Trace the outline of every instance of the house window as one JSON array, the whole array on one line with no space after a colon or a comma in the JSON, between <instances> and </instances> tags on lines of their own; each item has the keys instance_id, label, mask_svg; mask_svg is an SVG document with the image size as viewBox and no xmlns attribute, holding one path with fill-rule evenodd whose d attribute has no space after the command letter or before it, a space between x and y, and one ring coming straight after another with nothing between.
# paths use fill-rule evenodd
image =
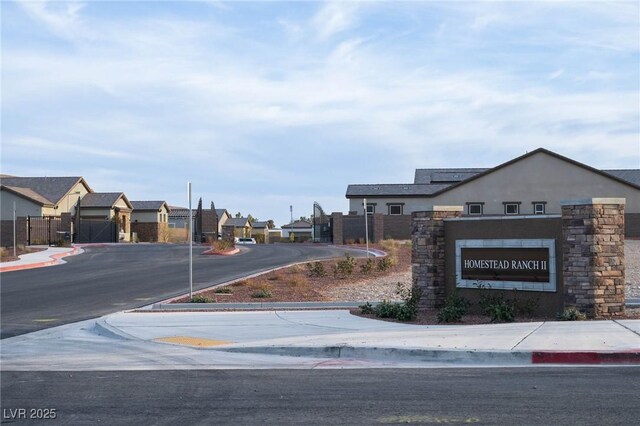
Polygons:
<instances>
[{"instance_id":1,"label":"house window","mask_svg":"<svg viewBox=\"0 0 640 426\"><path fill-rule=\"evenodd\" d=\"M467 210L468 215L482 215L483 213L483 203L467 203L468 211Z\"/></svg>"},{"instance_id":2,"label":"house window","mask_svg":"<svg viewBox=\"0 0 640 426\"><path fill-rule=\"evenodd\" d=\"M504 204L504 214L507 215L518 215L519 213L519 207L520 203L512 202L507 202L505 203Z\"/></svg>"},{"instance_id":3,"label":"house window","mask_svg":"<svg viewBox=\"0 0 640 426\"><path fill-rule=\"evenodd\" d=\"M533 202L533 213L536 215L542 215L546 214L546 203L544 202Z\"/></svg>"},{"instance_id":4,"label":"house window","mask_svg":"<svg viewBox=\"0 0 640 426\"><path fill-rule=\"evenodd\" d=\"M375 212L375 204L367 204L367 215L373 215Z\"/></svg>"},{"instance_id":5,"label":"house window","mask_svg":"<svg viewBox=\"0 0 640 426\"><path fill-rule=\"evenodd\" d=\"M403 205L401 204L389 204L388 207L388 214L391 215L402 215L403 213Z\"/></svg>"}]
</instances>

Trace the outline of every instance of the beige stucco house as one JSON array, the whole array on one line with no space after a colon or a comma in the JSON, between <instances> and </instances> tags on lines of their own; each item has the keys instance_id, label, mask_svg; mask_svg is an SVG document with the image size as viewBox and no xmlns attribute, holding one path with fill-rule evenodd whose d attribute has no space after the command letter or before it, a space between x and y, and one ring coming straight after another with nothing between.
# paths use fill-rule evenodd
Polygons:
<instances>
[{"instance_id":1,"label":"beige stucco house","mask_svg":"<svg viewBox=\"0 0 640 426\"><path fill-rule=\"evenodd\" d=\"M131 215L131 232L136 234L137 240L143 242L168 242L169 237L168 230L168 218L170 210L165 201L130 201L133 208Z\"/></svg>"},{"instance_id":2,"label":"beige stucco house","mask_svg":"<svg viewBox=\"0 0 640 426\"><path fill-rule=\"evenodd\" d=\"M363 215L366 197L368 214L380 213L385 216L385 236L403 233L407 237L411 212L426 210L438 205L463 206L465 216L496 215L514 216L519 215L561 214L561 200L597 198L626 198L625 219L627 236L640 236L640 169L614 170L599 170L542 148L540 148L490 169L417 169L413 184L383 184L349 185L347 191L350 213Z\"/></svg>"},{"instance_id":3,"label":"beige stucco house","mask_svg":"<svg viewBox=\"0 0 640 426\"><path fill-rule=\"evenodd\" d=\"M82 177L19 177L3 175L0 179L0 216L2 221L12 220L14 202L16 207L16 217L23 217L32 216L36 217L51 216L59 216L63 213L69 213L74 214L74 209L78 199L93 191Z\"/></svg>"},{"instance_id":4,"label":"beige stucco house","mask_svg":"<svg viewBox=\"0 0 640 426\"><path fill-rule=\"evenodd\" d=\"M94 193L87 194L81 199L80 206L80 218L86 220L117 220L119 240L124 241L130 241L131 225L131 215L133 208L124 193Z\"/></svg>"}]
</instances>

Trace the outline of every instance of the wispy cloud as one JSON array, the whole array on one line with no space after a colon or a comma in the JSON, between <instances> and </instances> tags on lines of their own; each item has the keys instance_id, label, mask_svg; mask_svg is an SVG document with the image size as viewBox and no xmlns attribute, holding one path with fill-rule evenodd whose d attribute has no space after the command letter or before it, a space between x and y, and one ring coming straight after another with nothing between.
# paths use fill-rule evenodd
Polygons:
<instances>
[{"instance_id":1,"label":"wispy cloud","mask_svg":"<svg viewBox=\"0 0 640 426\"><path fill-rule=\"evenodd\" d=\"M320 201L327 211L345 210L344 192L348 183L411 181L413 167L492 166L541 145L597 167L637 167L640 102L635 41L638 35L637 5L615 3L607 7L583 4L540 2L518 4L486 2L328 3L300 3L294 11L277 3L222 3L222 8L201 3L140 3L129 10L129 3L44 3L15 6L9 2L3 10L2 168L7 173L31 175L33 170L64 175L84 174L94 189L124 190L133 199L162 198L179 205L188 178L205 198L221 206L281 222L288 220L288 204L310 206L313 199Z\"/></svg>"}]
</instances>

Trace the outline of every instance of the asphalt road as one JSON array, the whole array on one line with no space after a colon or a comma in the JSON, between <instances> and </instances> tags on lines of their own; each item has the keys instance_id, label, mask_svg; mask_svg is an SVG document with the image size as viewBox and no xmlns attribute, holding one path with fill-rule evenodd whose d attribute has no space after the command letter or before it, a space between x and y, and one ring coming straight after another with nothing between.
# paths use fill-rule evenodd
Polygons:
<instances>
[{"instance_id":1,"label":"asphalt road","mask_svg":"<svg viewBox=\"0 0 640 426\"><path fill-rule=\"evenodd\" d=\"M14 420L18 424L155 424L164 425L187 424L271 424L275 425L304 424L335 425L416 424L541 425L633 425L640 419L640 368L542 368L494 369L309 370L141 371L101 372L1 372L3 420L24 408L27 420ZM29 419L30 415L43 415L54 408L56 419L48 421Z\"/></svg>"},{"instance_id":2,"label":"asphalt road","mask_svg":"<svg viewBox=\"0 0 640 426\"><path fill-rule=\"evenodd\" d=\"M0 337L4 338L100 316L119 311L143 306L189 292L188 245L141 244L137 245L123 245L86 248L83 254L66 258L67 264L50 267L2 273L0 295ZM244 248L241 254L233 256L204 256L199 254L204 248L194 247L193 278L194 290L221 283L275 267L295 262L343 256L345 250L319 245L278 244L265 246L259 245Z\"/></svg>"}]
</instances>

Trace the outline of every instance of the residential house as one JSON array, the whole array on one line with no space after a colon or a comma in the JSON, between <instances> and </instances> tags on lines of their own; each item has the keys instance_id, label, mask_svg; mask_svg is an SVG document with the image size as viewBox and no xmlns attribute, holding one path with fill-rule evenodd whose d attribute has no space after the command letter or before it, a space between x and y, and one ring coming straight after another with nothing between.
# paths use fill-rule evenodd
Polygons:
<instances>
[{"instance_id":1,"label":"residential house","mask_svg":"<svg viewBox=\"0 0 640 426\"><path fill-rule=\"evenodd\" d=\"M169 237L168 230L168 225L169 207L165 201L130 201L133 208L131 215L131 231L136 234L137 240L143 242L168 242Z\"/></svg>"},{"instance_id":2,"label":"residential house","mask_svg":"<svg viewBox=\"0 0 640 426\"><path fill-rule=\"evenodd\" d=\"M250 237L251 233L252 226L248 218L244 217L227 219L222 228L223 229L222 236L232 236L241 238Z\"/></svg>"},{"instance_id":3,"label":"residential house","mask_svg":"<svg viewBox=\"0 0 640 426\"><path fill-rule=\"evenodd\" d=\"M0 217L2 221L13 220L13 207L15 203L17 217L23 217L32 216L36 217L53 216L59 217L64 213L74 213L74 209L78 199L93 191L82 177L21 177L2 175L0 179Z\"/></svg>"},{"instance_id":4,"label":"residential house","mask_svg":"<svg viewBox=\"0 0 640 426\"><path fill-rule=\"evenodd\" d=\"M290 234L294 233L294 237L296 241L304 241L308 240L312 238L312 223L304 220L299 220L286 225L281 226L282 232L282 238L290 238Z\"/></svg>"},{"instance_id":5,"label":"residential house","mask_svg":"<svg viewBox=\"0 0 640 426\"><path fill-rule=\"evenodd\" d=\"M87 194L81 199L79 211L80 219L87 220L111 220L117 223L117 227L118 237L120 241L130 241L131 224L130 224L133 207L123 192L99 193L92 192Z\"/></svg>"},{"instance_id":6,"label":"residential house","mask_svg":"<svg viewBox=\"0 0 640 426\"><path fill-rule=\"evenodd\" d=\"M255 221L250 225L252 225L251 232L251 237L254 237L258 243L269 243L269 238L270 234L269 232L273 227L273 221Z\"/></svg>"},{"instance_id":7,"label":"residential house","mask_svg":"<svg viewBox=\"0 0 640 426\"><path fill-rule=\"evenodd\" d=\"M464 216L496 215L513 216L555 214L561 214L561 200L599 198L625 198L625 232L628 237L640 237L640 169L610 170L599 170L545 149L540 148L492 168L484 169L419 169L415 171L414 183L402 184L383 184L349 185L346 192L350 214L364 215L364 199L367 200L367 215L379 213L383 216L385 237L408 238L410 232L411 212L428 210L434 206L464 206Z\"/></svg>"}]
</instances>

